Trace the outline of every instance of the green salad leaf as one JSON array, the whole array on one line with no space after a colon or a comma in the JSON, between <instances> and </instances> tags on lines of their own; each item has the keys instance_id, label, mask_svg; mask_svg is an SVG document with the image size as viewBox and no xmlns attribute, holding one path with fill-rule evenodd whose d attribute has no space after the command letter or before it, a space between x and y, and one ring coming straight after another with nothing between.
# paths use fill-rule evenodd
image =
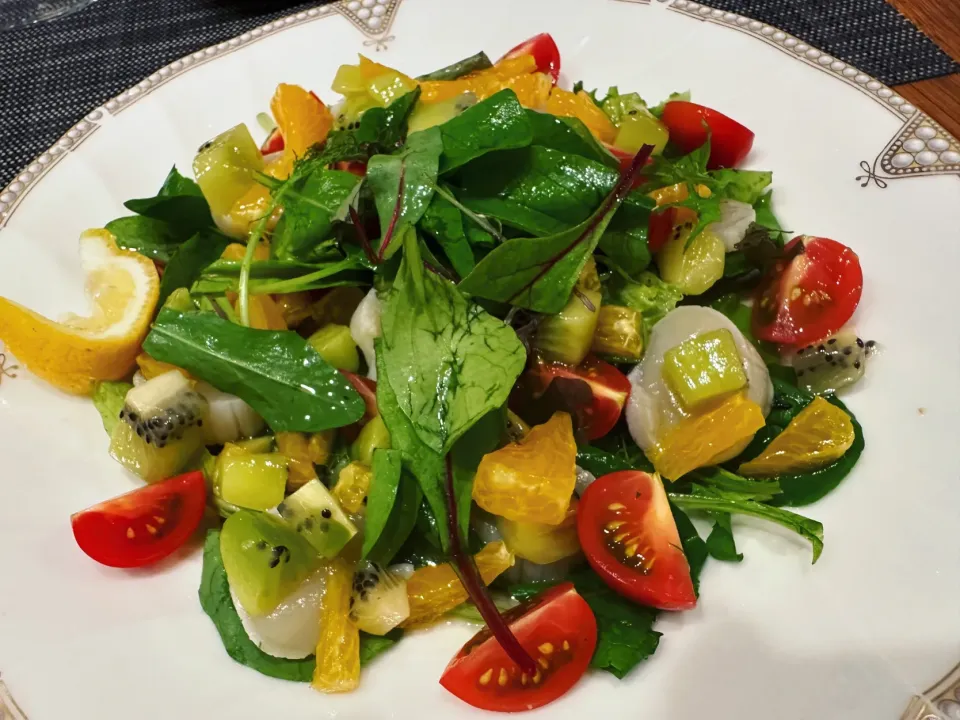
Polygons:
<instances>
[{"instance_id":1,"label":"green salad leaf","mask_svg":"<svg viewBox=\"0 0 960 720\"><path fill-rule=\"evenodd\" d=\"M288 293L347 285L358 285L370 282L366 262L360 254L343 258L338 255L325 262L306 263L293 260L265 260L250 263L250 294ZM237 291L242 263L238 261L217 260L206 267L191 289L195 294L218 294Z\"/></svg>"},{"instance_id":2,"label":"green salad leaf","mask_svg":"<svg viewBox=\"0 0 960 720\"><path fill-rule=\"evenodd\" d=\"M378 375L378 381L390 383L400 406L422 442L441 455L448 453L456 440L490 410L502 406L525 363L526 355L522 345L512 329L465 298L452 283L422 269L416 242L408 242L393 289L383 297L381 352L384 358L385 372Z\"/></svg>"},{"instance_id":3,"label":"green salad leaf","mask_svg":"<svg viewBox=\"0 0 960 720\"><path fill-rule=\"evenodd\" d=\"M96 384L92 397L93 403L101 417L104 428L108 435L112 435L114 429L120 421L119 414L123 408L127 392L134 386L126 382L116 382L104 381Z\"/></svg>"},{"instance_id":4,"label":"green salad leaf","mask_svg":"<svg viewBox=\"0 0 960 720\"><path fill-rule=\"evenodd\" d=\"M303 338L291 331L278 332L253 329L229 322L212 313L181 313L168 308L161 311L143 345L144 350L156 359L183 368L222 391L236 395L252 406L275 432L315 432L347 425L360 419L365 411L364 401L346 379L326 362Z\"/></svg>"},{"instance_id":5,"label":"green salad leaf","mask_svg":"<svg viewBox=\"0 0 960 720\"><path fill-rule=\"evenodd\" d=\"M270 677L297 682L310 682L316 665L314 655L298 660L279 658L264 653L247 635L231 598L229 584L222 560L220 548L220 532L212 529L205 538L203 554L203 563L199 596L201 607L213 622L220 636L227 654L237 662ZM376 657L394 645L402 636L402 631L395 630L382 637L360 632L360 666L366 666Z\"/></svg>"},{"instance_id":6,"label":"green salad leaf","mask_svg":"<svg viewBox=\"0 0 960 720\"><path fill-rule=\"evenodd\" d=\"M441 151L443 147L438 129L434 127L410 135L402 149L395 155L375 155L369 160L366 177L366 183L372 191L379 218L382 235L379 246L376 251L379 259L388 259L401 245L395 241L411 229L424 213L431 202L436 184Z\"/></svg>"},{"instance_id":7,"label":"green salad leaf","mask_svg":"<svg viewBox=\"0 0 960 720\"><path fill-rule=\"evenodd\" d=\"M699 582L701 573L709 553L708 547L699 534L691 521L679 504L673 501L673 495L669 494L671 510L681 542L681 546L687 559L695 591L699 594Z\"/></svg>"},{"instance_id":8,"label":"green salad leaf","mask_svg":"<svg viewBox=\"0 0 960 720\"><path fill-rule=\"evenodd\" d=\"M454 271L462 277L468 274L475 266L475 257L472 246L475 243L479 245L488 245L493 243L493 237L464 216L462 212L439 192L434 195L418 226L425 232L435 238L446 255Z\"/></svg>"},{"instance_id":9,"label":"green salad leaf","mask_svg":"<svg viewBox=\"0 0 960 720\"><path fill-rule=\"evenodd\" d=\"M759 200L772 181L773 174L769 171L762 171L731 169L710 170L709 176L712 180L711 189L719 193L725 198L747 203L752 205Z\"/></svg>"},{"instance_id":10,"label":"green salad leaf","mask_svg":"<svg viewBox=\"0 0 960 720\"><path fill-rule=\"evenodd\" d=\"M231 240L227 237L209 230L200 230L180 246L170 259L164 271L161 281L157 306L161 307L172 292L179 288L190 288L201 275L204 269L219 258Z\"/></svg>"},{"instance_id":11,"label":"green salad leaf","mask_svg":"<svg viewBox=\"0 0 960 720\"><path fill-rule=\"evenodd\" d=\"M330 237L335 222L345 220L349 207L360 185L360 178L347 171L321 169L291 180L291 185L285 191L283 203L283 214L271 236L271 253L275 258L308 260L313 257L312 252L319 242Z\"/></svg>"},{"instance_id":12,"label":"green salad leaf","mask_svg":"<svg viewBox=\"0 0 960 720\"><path fill-rule=\"evenodd\" d=\"M680 101L689 102L691 99L691 94L689 90L685 91L679 92L672 92L667 98L657 105L649 109L651 113L654 117L661 118L666 104L673 101Z\"/></svg>"},{"instance_id":13,"label":"green salad leaf","mask_svg":"<svg viewBox=\"0 0 960 720\"><path fill-rule=\"evenodd\" d=\"M140 215L117 218L104 227L115 236L118 247L123 249L132 250L152 259L167 263L175 252L190 236L179 231L164 221Z\"/></svg>"},{"instance_id":14,"label":"green salad leaf","mask_svg":"<svg viewBox=\"0 0 960 720\"><path fill-rule=\"evenodd\" d=\"M607 166L615 170L619 167L619 161L608 151L603 146L579 119L570 117L560 117L527 109L526 114L532 129L531 145L540 146L568 154L580 156Z\"/></svg>"},{"instance_id":15,"label":"green salad leaf","mask_svg":"<svg viewBox=\"0 0 960 720\"><path fill-rule=\"evenodd\" d=\"M377 449L374 454L372 469L373 475L369 491L364 531L362 557L383 565L388 564L403 545L414 528L422 499L422 493L416 480L402 469L402 454L396 450Z\"/></svg>"},{"instance_id":16,"label":"green salad leaf","mask_svg":"<svg viewBox=\"0 0 960 720\"><path fill-rule=\"evenodd\" d=\"M440 167L441 174L445 174L491 151L523 147L530 144L532 137L532 130L527 114L512 90L506 89L500 91L439 126L443 149Z\"/></svg>"},{"instance_id":17,"label":"green salad leaf","mask_svg":"<svg viewBox=\"0 0 960 720\"><path fill-rule=\"evenodd\" d=\"M454 80L471 73L491 68L493 66L487 55L482 51L474 55L432 72L417 77L417 81Z\"/></svg>"},{"instance_id":18,"label":"green salad leaf","mask_svg":"<svg viewBox=\"0 0 960 720\"><path fill-rule=\"evenodd\" d=\"M201 229L215 227L209 207L198 185L192 180L183 176L173 167L156 196L149 198L127 200L124 204L126 208L140 215L164 222L187 237Z\"/></svg>"},{"instance_id":19,"label":"green salad leaf","mask_svg":"<svg viewBox=\"0 0 960 720\"><path fill-rule=\"evenodd\" d=\"M714 525L706 541L706 546L710 556L718 560L730 562L741 562L744 554L738 552L732 530L730 514L715 514L714 519Z\"/></svg>"}]
</instances>

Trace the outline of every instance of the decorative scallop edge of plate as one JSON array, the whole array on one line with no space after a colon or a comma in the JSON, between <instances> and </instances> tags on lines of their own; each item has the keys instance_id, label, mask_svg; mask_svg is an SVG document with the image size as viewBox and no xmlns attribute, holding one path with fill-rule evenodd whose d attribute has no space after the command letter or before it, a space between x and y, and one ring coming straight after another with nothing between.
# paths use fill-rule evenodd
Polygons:
<instances>
[{"instance_id":1,"label":"decorative scallop edge of plate","mask_svg":"<svg viewBox=\"0 0 960 720\"><path fill-rule=\"evenodd\" d=\"M830 55L775 27L736 13L712 8L692 0L672 0L669 10L739 31L754 37L864 93L904 122L897 134L877 156L871 164L864 160L859 164L863 173L855 178L865 188L872 180L880 189L888 187L886 180L925 175L960 175L960 143L938 123L899 95L894 90L849 64Z\"/></svg>"},{"instance_id":2,"label":"decorative scallop edge of plate","mask_svg":"<svg viewBox=\"0 0 960 720\"><path fill-rule=\"evenodd\" d=\"M0 679L0 720L27 720L26 716L13 699L8 690L4 682Z\"/></svg>"}]
</instances>

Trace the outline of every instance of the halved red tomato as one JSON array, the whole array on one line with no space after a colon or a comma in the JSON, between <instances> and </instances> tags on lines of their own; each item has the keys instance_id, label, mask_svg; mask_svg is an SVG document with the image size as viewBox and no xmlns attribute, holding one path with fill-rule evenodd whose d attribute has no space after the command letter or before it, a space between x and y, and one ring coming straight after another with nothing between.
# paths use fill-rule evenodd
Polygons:
<instances>
[{"instance_id":1,"label":"halved red tomato","mask_svg":"<svg viewBox=\"0 0 960 720\"><path fill-rule=\"evenodd\" d=\"M689 567L662 483L658 476L639 471L620 471L603 476L592 483L581 497L578 509L578 536L588 562L607 585L617 592L639 603L666 610L685 610L695 606L696 600Z\"/></svg>"},{"instance_id":2,"label":"halved red tomato","mask_svg":"<svg viewBox=\"0 0 960 720\"><path fill-rule=\"evenodd\" d=\"M536 71L550 75L553 79L553 84L556 85L559 77L561 63L559 50L552 36L548 33L541 33L523 42L504 55L501 60L509 59L527 54L532 55L536 63Z\"/></svg>"},{"instance_id":3,"label":"halved red tomato","mask_svg":"<svg viewBox=\"0 0 960 720\"><path fill-rule=\"evenodd\" d=\"M260 147L261 154L265 156L279 152L283 150L285 146L283 137L279 127L275 127Z\"/></svg>"},{"instance_id":4,"label":"halved red tomato","mask_svg":"<svg viewBox=\"0 0 960 720\"><path fill-rule=\"evenodd\" d=\"M185 543L197 528L203 516L206 500L206 484L202 471L194 471L132 491L74 514L70 519L77 544L91 558L104 565L121 568L139 567L156 562L171 554Z\"/></svg>"},{"instance_id":5,"label":"halved red tomato","mask_svg":"<svg viewBox=\"0 0 960 720\"><path fill-rule=\"evenodd\" d=\"M504 614L511 630L523 647L539 665L538 673L532 677L524 673L507 655L488 629L484 628L466 644L447 666L440 680L441 685L464 702L480 709L503 712L516 712L535 709L549 703L563 695L582 677L592 658L597 643L597 623L591 608L570 583L561 583Z\"/></svg>"},{"instance_id":6,"label":"halved red tomato","mask_svg":"<svg viewBox=\"0 0 960 720\"><path fill-rule=\"evenodd\" d=\"M708 165L709 169L736 167L746 156L752 148L754 133L744 126L720 112L704 106L684 101L672 101L665 105L661 120L668 128L670 141L686 153L701 147L707 140L709 131L711 150Z\"/></svg>"},{"instance_id":7,"label":"halved red tomato","mask_svg":"<svg viewBox=\"0 0 960 720\"><path fill-rule=\"evenodd\" d=\"M519 415L535 423L540 421L539 417L531 414L528 408L534 406L548 394L559 394L566 403L565 407L543 407L544 412L551 414L555 410L563 410L574 414L577 434L588 440L595 440L607 434L616 424L629 396L631 386L629 380L615 366L589 354L579 366L571 367L557 363L539 362L525 374L518 389L516 408Z\"/></svg>"},{"instance_id":8,"label":"halved red tomato","mask_svg":"<svg viewBox=\"0 0 960 720\"><path fill-rule=\"evenodd\" d=\"M335 164L336 169L349 172L359 177L365 177L367 170L367 165L365 162L353 161L340 161Z\"/></svg>"},{"instance_id":9,"label":"halved red tomato","mask_svg":"<svg viewBox=\"0 0 960 720\"><path fill-rule=\"evenodd\" d=\"M817 342L839 330L850 318L858 305L862 293L863 277L858 256L848 247L831 239L799 235L786 245L783 257L761 283L753 310L753 331L758 338L772 342L788 345L805 345Z\"/></svg>"}]
</instances>

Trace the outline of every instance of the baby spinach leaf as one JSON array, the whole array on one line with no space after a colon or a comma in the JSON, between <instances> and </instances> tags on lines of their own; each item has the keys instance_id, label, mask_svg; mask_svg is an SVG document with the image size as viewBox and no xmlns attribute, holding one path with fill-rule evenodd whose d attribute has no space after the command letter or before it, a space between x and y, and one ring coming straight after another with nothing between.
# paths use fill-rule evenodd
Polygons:
<instances>
[{"instance_id":1,"label":"baby spinach leaf","mask_svg":"<svg viewBox=\"0 0 960 720\"><path fill-rule=\"evenodd\" d=\"M118 247L135 251L152 259L167 263L179 246L189 237L162 220L138 215L114 219L104 227L115 236Z\"/></svg>"},{"instance_id":2,"label":"baby spinach leaf","mask_svg":"<svg viewBox=\"0 0 960 720\"><path fill-rule=\"evenodd\" d=\"M237 662L270 677L297 682L310 682L316 665L315 656L294 660L275 657L262 651L249 637L244 629L231 597L228 579L223 564L220 549L220 532L212 529L205 538L203 554L203 563L199 596L201 607L214 623L228 655ZM384 636L376 636L360 632L360 666L366 666L376 657L397 643L403 635L402 630L396 629Z\"/></svg>"},{"instance_id":3,"label":"baby spinach leaf","mask_svg":"<svg viewBox=\"0 0 960 720\"><path fill-rule=\"evenodd\" d=\"M768 229L776 231L783 232L782 226L772 210L772 190L763 195L754 203L754 207L756 214L756 223Z\"/></svg>"},{"instance_id":4,"label":"baby spinach leaf","mask_svg":"<svg viewBox=\"0 0 960 720\"><path fill-rule=\"evenodd\" d=\"M419 86L412 91L401 96L384 108L369 108L361 117L357 131L357 140L369 150L390 153L400 146L406 137L409 117L421 94L421 90Z\"/></svg>"},{"instance_id":5,"label":"baby spinach leaf","mask_svg":"<svg viewBox=\"0 0 960 720\"><path fill-rule=\"evenodd\" d=\"M438 192L433 197L418 225L421 229L436 239L446 255L455 272L462 277L468 274L475 265L475 259L471 244L471 238L482 245L492 241L492 237L465 218L461 211Z\"/></svg>"},{"instance_id":6,"label":"baby spinach leaf","mask_svg":"<svg viewBox=\"0 0 960 720\"><path fill-rule=\"evenodd\" d=\"M618 172L587 158L537 146L531 146L514 150L492 153L469 164L461 171L459 179L462 188L461 201L472 210L496 217L509 226L540 236L561 232L584 221L599 207L617 183Z\"/></svg>"},{"instance_id":7,"label":"baby spinach leaf","mask_svg":"<svg viewBox=\"0 0 960 720\"><path fill-rule=\"evenodd\" d=\"M417 77L416 79L421 81L454 80L470 73L491 68L492 64L487 55L482 51L474 55L432 72Z\"/></svg>"},{"instance_id":8,"label":"baby spinach leaf","mask_svg":"<svg viewBox=\"0 0 960 720\"><path fill-rule=\"evenodd\" d=\"M258 330L235 324L209 313L183 314L171 309L162 309L143 345L144 350L158 360L176 365L223 391L240 397L255 409L275 432L315 432L347 425L360 419L365 409L363 400L344 377L327 363L303 338L291 331L278 332Z\"/></svg>"},{"instance_id":9,"label":"baby spinach leaf","mask_svg":"<svg viewBox=\"0 0 960 720\"><path fill-rule=\"evenodd\" d=\"M167 264L161 281L157 306L161 307L172 292L179 288L190 288L200 276L205 268L219 258L231 240L227 237L211 230L201 230L180 246Z\"/></svg>"},{"instance_id":10,"label":"baby spinach leaf","mask_svg":"<svg viewBox=\"0 0 960 720\"><path fill-rule=\"evenodd\" d=\"M616 230L610 227L601 237L597 248L626 273L635 278L649 266L652 259L647 240L647 225L643 224L627 230Z\"/></svg>"},{"instance_id":11,"label":"baby spinach leaf","mask_svg":"<svg viewBox=\"0 0 960 720\"><path fill-rule=\"evenodd\" d=\"M615 169L620 165L617 159L598 142L594 136L579 119L570 117L560 117L527 109L526 114L533 133L531 144L541 146L569 154L581 156Z\"/></svg>"},{"instance_id":12,"label":"baby spinach leaf","mask_svg":"<svg viewBox=\"0 0 960 720\"><path fill-rule=\"evenodd\" d=\"M690 494L669 493L670 501L683 510L698 510L713 513L742 514L753 516L782 525L810 541L813 551L813 563L817 561L823 549L823 527L821 523L786 510L753 501L733 493L694 486L694 492Z\"/></svg>"},{"instance_id":13,"label":"baby spinach leaf","mask_svg":"<svg viewBox=\"0 0 960 720\"><path fill-rule=\"evenodd\" d=\"M596 211L582 223L568 230L550 236L538 238L519 238L507 241L490 252L461 283L461 290L487 299L504 302L544 313L558 313L566 303L587 259L593 252L601 236L629 192L634 178L652 150L652 146L646 144L635 158L629 170L625 172L611 194L607 196Z\"/></svg>"},{"instance_id":14,"label":"baby spinach leaf","mask_svg":"<svg viewBox=\"0 0 960 720\"><path fill-rule=\"evenodd\" d=\"M410 474L402 471L402 455L399 451L379 449L374 453L373 466L373 477L368 497L362 556L376 563L384 565L388 564L406 541L415 525L423 495L417 482Z\"/></svg>"},{"instance_id":15,"label":"baby spinach leaf","mask_svg":"<svg viewBox=\"0 0 960 720\"><path fill-rule=\"evenodd\" d=\"M124 203L126 208L140 215L165 222L187 237L203 228L213 227L214 223L209 207L198 185L192 180L183 176L173 166L156 197L129 200Z\"/></svg>"},{"instance_id":16,"label":"baby spinach leaf","mask_svg":"<svg viewBox=\"0 0 960 720\"><path fill-rule=\"evenodd\" d=\"M423 270L415 242L408 242L393 290L383 298L381 353L386 371L378 377L379 382L388 382L396 395L399 407L412 424L419 439L435 452L443 455L449 452L456 440L490 410L502 406L525 363L525 351L513 329L466 299L452 283Z\"/></svg>"},{"instance_id":17,"label":"baby spinach leaf","mask_svg":"<svg viewBox=\"0 0 960 720\"><path fill-rule=\"evenodd\" d=\"M322 169L293 179L283 195L283 214L272 236L271 243L271 253L275 258L308 260L313 257L313 251L317 244L329 237L332 231L334 222L341 221L346 217L349 207L359 187L360 179L351 172Z\"/></svg>"},{"instance_id":18,"label":"baby spinach leaf","mask_svg":"<svg viewBox=\"0 0 960 720\"><path fill-rule=\"evenodd\" d=\"M104 428L110 436L119 421L119 413L123 408L127 392L133 387L131 383L103 381L96 384L92 398L93 403L101 417Z\"/></svg>"},{"instance_id":19,"label":"baby spinach leaf","mask_svg":"<svg viewBox=\"0 0 960 720\"><path fill-rule=\"evenodd\" d=\"M706 546L710 556L718 560L730 562L741 562L744 554L738 553L731 525L730 514L715 514L713 527L706 541Z\"/></svg>"},{"instance_id":20,"label":"baby spinach leaf","mask_svg":"<svg viewBox=\"0 0 960 720\"><path fill-rule=\"evenodd\" d=\"M532 139L532 130L527 114L512 90L504 89L475 105L456 117L439 126L443 148L443 153L440 163L440 174L445 174L491 151L523 147L529 145Z\"/></svg>"},{"instance_id":21,"label":"baby spinach leaf","mask_svg":"<svg viewBox=\"0 0 960 720\"><path fill-rule=\"evenodd\" d=\"M484 455L497 449L504 434L506 418L504 406L492 410L478 420L453 446L450 453L452 463L454 492L456 499L462 535L465 538L469 536L473 481L480 463Z\"/></svg>"},{"instance_id":22,"label":"baby spinach leaf","mask_svg":"<svg viewBox=\"0 0 960 720\"><path fill-rule=\"evenodd\" d=\"M373 193L380 222L382 236L377 251L378 258L382 260L390 257L399 245L394 239L401 236L419 220L431 202L437 177L442 144L439 131L435 127L411 134L402 150L396 155L375 155L369 160L366 181Z\"/></svg>"}]
</instances>

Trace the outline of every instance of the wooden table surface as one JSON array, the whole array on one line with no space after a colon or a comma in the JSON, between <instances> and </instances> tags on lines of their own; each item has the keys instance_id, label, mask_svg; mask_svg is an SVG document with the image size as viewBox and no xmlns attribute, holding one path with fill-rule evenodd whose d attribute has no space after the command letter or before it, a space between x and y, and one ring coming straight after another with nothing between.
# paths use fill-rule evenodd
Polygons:
<instances>
[{"instance_id":1,"label":"wooden table surface","mask_svg":"<svg viewBox=\"0 0 960 720\"><path fill-rule=\"evenodd\" d=\"M955 60L960 60L960 0L888 0L905 16L911 20ZM893 87L899 94L940 122L955 137L960 138L960 72L950 75Z\"/></svg>"}]
</instances>

